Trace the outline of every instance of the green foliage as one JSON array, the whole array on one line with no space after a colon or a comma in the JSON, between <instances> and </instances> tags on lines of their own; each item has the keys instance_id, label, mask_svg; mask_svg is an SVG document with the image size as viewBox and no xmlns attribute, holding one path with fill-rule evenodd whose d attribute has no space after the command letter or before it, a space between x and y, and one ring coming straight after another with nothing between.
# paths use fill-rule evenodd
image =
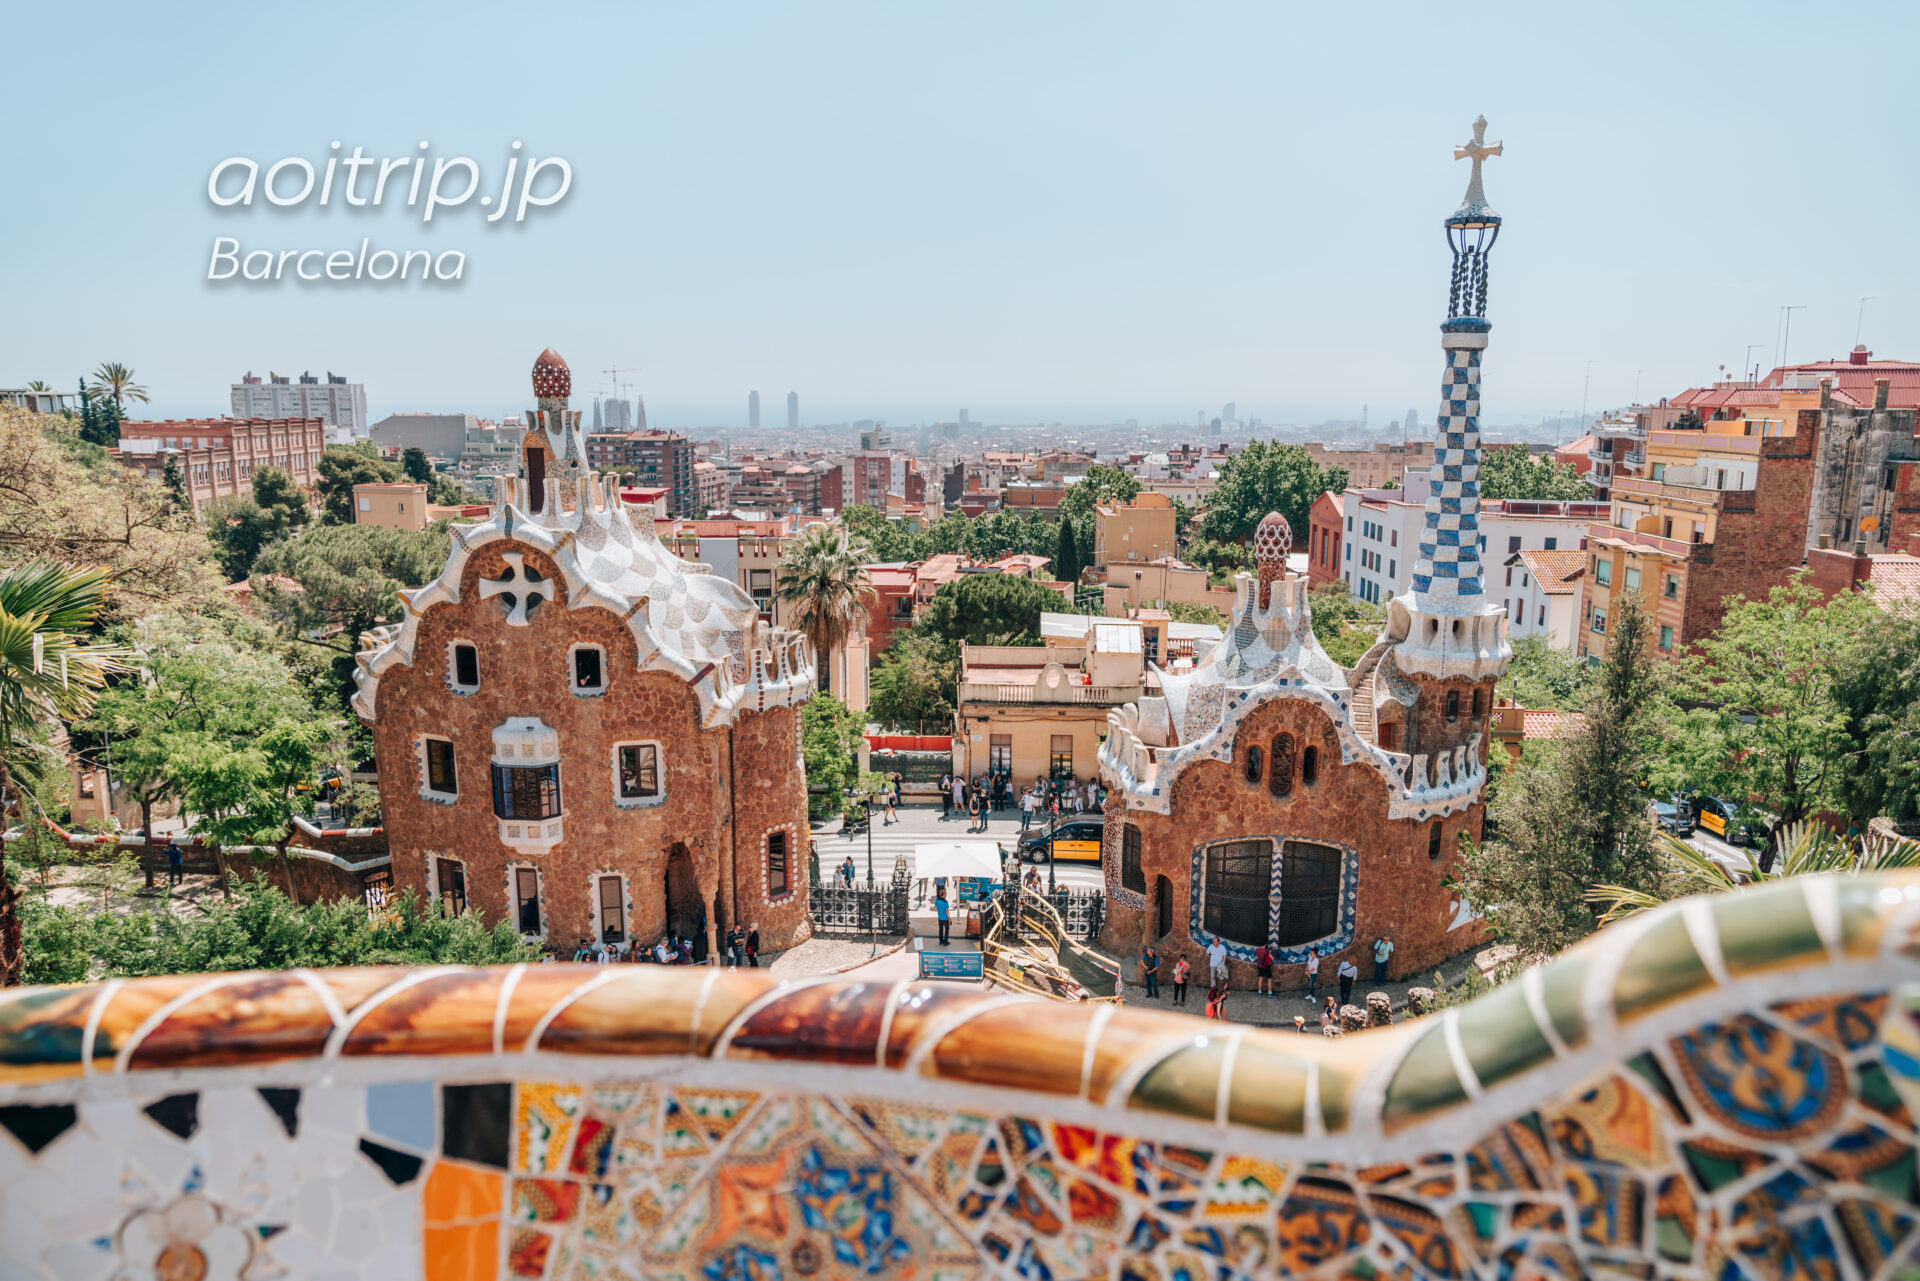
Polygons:
<instances>
[{"instance_id":1,"label":"green foliage","mask_svg":"<svg viewBox=\"0 0 1920 1281\"><path fill-rule=\"evenodd\" d=\"M79 394L81 405L79 435L84 442L103 448L117 448L122 414L119 404L109 396L98 395L82 381Z\"/></svg>"},{"instance_id":2,"label":"green foliage","mask_svg":"<svg viewBox=\"0 0 1920 1281\"><path fill-rule=\"evenodd\" d=\"M841 513L840 522L851 538L871 548L873 562L887 564L921 561L937 554L965 554L977 561L990 561L1017 554L1044 556L1057 562L1058 525L1035 515L1000 511L971 520L959 512L950 513L928 528L916 531L888 520L873 507L854 504ZM1050 572L1060 576L1057 563Z\"/></svg>"},{"instance_id":3,"label":"green foliage","mask_svg":"<svg viewBox=\"0 0 1920 1281\"><path fill-rule=\"evenodd\" d=\"M191 501L186 491L183 474L180 467L178 453L169 452L166 456L161 483L174 510L180 513L190 513L192 509Z\"/></svg>"},{"instance_id":4,"label":"green foliage","mask_svg":"<svg viewBox=\"0 0 1920 1281\"><path fill-rule=\"evenodd\" d=\"M1876 632L1871 630L1856 654L1835 672L1834 696L1846 720L1846 731L1855 748L1842 758L1838 789L1843 808L1863 826L1870 817L1884 814L1906 823L1920 818L1920 619L1909 615L1889 615Z\"/></svg>"},{"instance_id":5,"label":"green foliage","mask_svg":"<svg viewBox=\"0 0 1920 1281\"><path fill-rule=\"evenodd\" d=\"M1229 581L1235 573L1253 569L1251 545L1231 542L1219 542L1201 535L1186 545L1185 558L1190 562L1208 569L1211 583L1222 586Z\"/></svg>"},{"instance_id":6,"label":"green foliage","mask_svg":"<svg viewBox=\"0 0 1920 1281\"><path fill-rule=\"evenodd\" d=\"M1302 446L1271 441L1255 441L1231 456L1220 469L1218 483L1206 500L1200 519L1200 536L1214 543L1245 543L1268 512L1279 511L1300 538L1309 527L1310 506L1323 492L1345 490L1350 473L1343 467L1320 467Z\"/></svg>"},{"instance_id":7,"label":"green foliage","mask_svg":"<svg viewBox=\"0 0 1920 1281\"><path fill-rule=\"evenodd\" d=\"M319 463L320 478L316 486L323 499L323 522L334 525L351 525L355 521L353 486L364 483L392 483L400 480L402 473L398 466L380 457L369 441L345 445L329 445L324 448Z\"/></svg>"},{"instance_id":8,"label":"green foliage","mask_svg":"<svg viewBox=\"0 0 1920 1281\"><path fill-rule=\"evenodd\" d=\"M1743 598L1728 607L1720 628L1676 665L1675 707L1665 728L1661 792L1687 787L1739 804L1741 822L1760 817L1776 829L1841 805L1847 771L1845 761L1857 745L1849 733L1849 714L1837 697L1842 679L1857 670L1870 636L1886 625L1884 616L1863 593L1842 592L1827 601L1802 572L1788 585L1773 588L1764 599ZM1609 642L1609 656L1622 644L1617 635Z\"/></svg>"},{"instance_id":9,"label":"green foliage","mask_svg":"<svg viewBox=\"0 0 1920 1281\"><path fill-rule=\"evenodd\" d=\"M1071 520L1063 519L1059 524L1055 548L1052 554L1052 571L1059 581L1077 584L1084 569L1075 539L1074 524Z\"/></svg>"},{"instance_id":10,"label":"green foliage","mask_svg":"<svg viewBox=\"0 0 1920 1281\"><path fill-rule=\"evenodd\" d=\"M231 902L213 904L202 918L174 913L91 914L30 900L23 911L29 982L75 982L90 977L125 977L264 969L369 965L489 965L534 960L538 950L523 940L506 920L488 927L475 912L452 918L426 909L411 889L378 915L355 898L297 907L275 887L255 882L240 885Z\"/></svg>"},{"instance_id":11,"label":"green foliage","mask_svg":"<svg viewBox=\"0 0 1920 1281\"><path fill-rule=\"evenodd\" d=\"M1309 603L1315 635L1332 660L1344 668L1352 668L1378 639L1385 620L1384 606L1361 601L1350 592L1344 582L1337 581L1310 588Z\"/></svg>"},{"instance_id":12,"label":"green foliage","mask_svg":"<svg viewBox=\"0 0 1920 1281\"><path fill-rule=\"evenodd\" d=\"M1177 548L1186 548L1190 537L1195 513L1194 508L1182 499L1174 498L1171 503L1175 514L1175 539Z\"/></svg>"},{"instance_id":13,"label":"green foliage","mask_svg":"<svg viewBox=\"0 0 1920 1281\"><path fill-rule=\"evenodd\" d=\"M1213 605L1202 602L1169 602L1165 608L1174 620L1187 623L1204 624L1225 628L1226 620L1223 614Z\"/></svg>"},{"instance_id":14,"label":"green foliage","mask_svg":"<svg viewBox=\"0 0 1920 1281\"><path fill-rule=\"evenodd\" d=\"M1071 518L1080 524L1091 518L1096 507L1131 502L1143 488L1135 477L1120 468L1104 464L1093 464L1081 478L1066 487L1059 504L1062 519Z\"/></svg>"},{"instance_id":15,"label":"green foliage","mask_svg":"<svg viewBox=\"0 0 1920 1281\"><path fill-rule=\"evenodd\" d=\"M817 693L804 704L802 712L802 753L809 788L825 788L824 794L810 796L810 811L813 817L829 817L842 811L844 790L855 783L858 772L858 753L866 726L839 698L827 693Z\"/></svg>"},{"instance_id":16,"label":"green foliage","mask_svg":"<svg viewBox=\"0 0 1920 1281\"><path fill-rule=\"evenodd\" d=\"M939 588L916 627L955 644L1027 645L1039 643L1040 613L1066 609L1066 603L1059 593L1031 579L991 573L966 575Z\"/></svg>"},{"instance_id":17,"label":"green foliage","mask_svg":"<svg viewBox=\"0 0 1920 1281\"><path fill-rule=\"evenodd\" d=\"M894 731L919 733L932 724L935 733L951 726L957 690L956 648L932 635L909 630L897 633L880 657L872 673L869 713L873 720Z\"/></svg>"},{"instance_id":18,"label":"green foliage","mask_svg":"<svg viewBox=\"0 0 1920 1281\"><path fill-rule=\"evenodd\" d=\"M1594 678L1595 670L1592 665L1567 651L1554 648L1538 635L1512 639L1513 657L1497 691L1526 710L1570 710L1579 706Z\"/></svg>"},{"instance_id":19,"label":"green foliage","mask_svg":"<svg viewBox=\"0 0 1920 1281\"><path fill-rule=\"evenodd\" d=\"M1487 499L1552 500L1591 500L1593 489L1571 465L1556 463L1550 454L1535 455L1524 445L1484 447L1481 455L1479 483L1481 497Z\"/></svg>"},{"instance_id":20,"label":"green foliage","mask_svg":"<svg viewBox=\"0 0 1920 1281\"><path fill-rule=\"evenodd\" d=\"M229 581L237 581L249 577L259 553L266 547L291 535L307 522L309 514L304 495L290 473L275 467L262 467L254 473L252 497L226 496L215 500L204 513L204 522L213 551Z\"/></svg>"},{"instance_id":21,"label":"green foliage","mask_svg":"<svg viewBox=\"0 0 1920 1281\"><path fill-rule=\"evenodd\" d=\"M1870 837L1859 842L1843 839L1818 822L1807 821L1787 826L1780 831L1776 857L1763 866L1749 855L1746 867L1731 870L1700 849L1665 832L1656 833L1656 847L1668 866L1668 874L1655 893L1603 883L1589 893L1590 902L1605 909L1600 923L1608 924L1674 898L1692 894L1724 892L1748 884L1797 876L1835 873L1850 874L1920 868L1920 843L1902 838Z\"/></svg>"},{"instance_id":22,"label":"green foliage","mask_svg":"<svg viewBox=\"0 0 1920 1281\"><path fill-rule=\"evenodd\" d=\"M843 529L819 523L805 528L783 553L777 577L776 597L794 608L794 625L806 636L824 679L830 668L829 659L848 636L864 623L877 594L864 568L873 561L873 550Z\"/></svg>"},{"instance_id":23,"label":"green foliage","mask_svg":"<svg viewBox=\"0 0 1920 1281\"><path fill-rule=\"evenodd\" d=\"M120 362L103 362L95 371L91 390L104 401L109 401L121 412L128 400L146 404L149 400L148 389L143 385L138 383L132 370Z\"/></svg>"},{"instance_id":24,"label":"green foliage","mask_svg":"<svg viewBox=\"0 0 1920 1281\"><path fill-rule=\"evenodd\" d=\"M428 483L434 477L434 469L424 450L418 447L407 447L403 452L401 463L402 470L409 480L416 483Z\"/></svg>"},{"instance_id":25,"label":"green foliage","mask_svg":"<svg viewBox=\"0 0 1920 1281\"><path fill-rule=\"evenodd\" d=\"M1520 761L1503 771L1487 813L1497 837L1477 846L1468 844L1452 887L1484 911L1494 934L1530 958L1549 956L1589 933L1597 923L1587 895L1596 884L1612 884L1657 894L1663 875L1642 790L1658 729L1661 670L1648 653L1646 616L1631 596L1619 599L1607 654L1564 737L1529 742Z\"/></svg>"}]
</instances>

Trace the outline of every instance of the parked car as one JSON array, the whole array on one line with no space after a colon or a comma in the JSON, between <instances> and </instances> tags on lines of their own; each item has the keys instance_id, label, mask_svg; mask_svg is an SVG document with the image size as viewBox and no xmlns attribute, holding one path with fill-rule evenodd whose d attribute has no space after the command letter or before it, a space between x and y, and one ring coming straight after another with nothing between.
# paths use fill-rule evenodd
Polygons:
<instances>
[{"instance_id":1,"label":"parked car","mask_svg":"<svg viewBox=\"0 0 1920 1281\"><path fill-rule=\"evenodd\" d=\"M1061 821L1051 835L1046 827L1037 827L1030 830L1019 842L1019 856L1024 862L1043 863L1048 861L1052 850L1062 862L1100 862L1105 821L1097 815Z\"/></svg>"},{"instance_id":2,"label":"parked car","mask_svg":"<svg viewBox=\"0 0 1920 1281\"><path fill-rule=\"evenodd\" d=\"M1706 796L1695 796L1692 802L1696 823L1698 827L1737 846L1761 846L1767 842L1768 830L1764 823L1738 821L1736 817L1739 806L1728 799Z\"/></svg>"},{"instance_id":3,"label":"parked car","mask_svg":"<svg viewBox=\"0 0 1920 1281\"><path fill-rule=\"evenodd\" d=\"M1683 839L1693 835L1694 825L1689 809L1682 804L1656 800L1651 806L1654 822L1659 828Z\"/></svg>"}]
</instances>

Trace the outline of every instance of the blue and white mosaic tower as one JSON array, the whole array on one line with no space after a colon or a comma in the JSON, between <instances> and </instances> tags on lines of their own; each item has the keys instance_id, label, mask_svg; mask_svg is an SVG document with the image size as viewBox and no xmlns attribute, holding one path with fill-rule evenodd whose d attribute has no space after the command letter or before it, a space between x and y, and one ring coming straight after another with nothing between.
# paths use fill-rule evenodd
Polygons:
<instances>
[{"instance_id":1,"label":"blue and white mosaic tower","mask_svg":"<svg viewBox=\"0 0 1920 1281\"><path fill-rule=\"evenodd\" d=\"M1447 360L1435 437L1435 455L1411 590L1394 601L1388 633L1401 642L1400 666L1436 676L1473 676L1505 663L1511 652L1505 637L1504 606L1485 597L1479 531L1480 395L1481 358L1491 326L1486 317L1489 254L1500 232L1501 218L1486 202L1481 171L1486 158L1502 154L1502 144L1485 142L1486 122L1483 116L1474 120L1472 141L1455 149L1455 159L1471 159L1472 171L1464 201L1444 223L1453 258L1448 315L1440 330Z\"/></svg>"}]
</instances>

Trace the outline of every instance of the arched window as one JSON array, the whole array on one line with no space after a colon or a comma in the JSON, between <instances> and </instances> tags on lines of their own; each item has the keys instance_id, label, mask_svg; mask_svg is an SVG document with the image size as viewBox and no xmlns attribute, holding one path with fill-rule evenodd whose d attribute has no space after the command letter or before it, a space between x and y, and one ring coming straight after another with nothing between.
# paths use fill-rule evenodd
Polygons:
<instances>
[{"instance_id":1,"label":"arched window","mask_svg":"<svg viewBox=\"0 0 1920 1281\"><path fill-rule=\"evenodd\" d=\"M1261 750L1256 746L1251 746L1248 750L1246 762L1246 778L1249 783L1257 783L1261 780L1262 770Z\"/></svg>"},{"instance_id":2,"label":"arched window","mask_svg":"<svg viewBox=\"0 0 1920 1281\"><path fill-rule=\"evenodd\" d=\"M1430 861L1437 862L1440 858L1442 835L1442 823L1436 820L1431 824L1428 854Z\"/></svg>"},{"instance_id":3,"label":"arched window","mask_svg":"<svg viewBox=\"0 0 1920 1281\"><path fill-rule=\"evenodd\" d=\"M1481 718L1483 713L1483 692L1477 688L1472 692L1471 705L1471 718L1477 720Z\"/></svg>"},{"instance_id":4,"label":"arched window","mask_svg":"<svg viewBox=\"0 0 1920 1281\"><path fill-rule=\"evenodd\" d=\"M1280 900L1277 931L1280 946L1301 945L1326 937L1337 930L1342 852L1338 848L1322 844L1288 840L1283 847Z\"/></svg>"},{"instance_id":5,"label":"arched window","mask_svg":"<svg viewBox=\"0 0 1920 1281\"><path fill-rule=\"evenodd\" d=\"M1459 709L1459 690L1449 690L1446 695L1445 704L1445 718L1448 723L1457 722Z\"/></svg>"},{"instance_id":6,"label":"arched window","mask_svg":"<svg viewBox=\"0 0 1920 1281\"><path fill-rule=\"evenodd\" d=\"M1216 844L1207 850L1205 864L1203 928L1209 933L1225 940L1256 946L1267 941L1273 850L1271 839L1257 839Z\"/></svg>"},{"instance_id":7,"label":"arched window","mask_svg":"<svg viewBox=\"0 0 1920 1281\"><path fill-rule=\"evenodd\" d=\"M1278 798L1289 795L1293 787L1294 741L1290 734L1281 733L1272 740L1268 777L1269 792Z\"/></svg>"},{"instance_id":8,"label":"arched window","mask_svg":"<svg viewBox=\"0 0 1920 1281\"><path fill-rule=\"evenodd\" d=\"M1303 786L1313 787L1317 780L1317 760L1318 752L1316 746L1307 746L1302 750L1300 775Z\"/></svg>"}]
</instances>

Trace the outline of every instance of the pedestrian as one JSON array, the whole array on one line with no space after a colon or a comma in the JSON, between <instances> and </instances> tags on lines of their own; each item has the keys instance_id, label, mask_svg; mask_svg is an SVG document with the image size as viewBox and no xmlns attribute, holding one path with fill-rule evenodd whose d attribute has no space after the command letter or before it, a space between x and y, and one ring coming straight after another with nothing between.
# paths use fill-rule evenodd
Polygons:
<instances>
[{"instance_id":1,"label":"pedestrian","mask_svg":"<svg viewBox=\"0 0 1920 1281\"><path fill-rule=\"evenodd\" d=\"M1190 964L1184 954L1177 958L1172 970L1173 988L1172 1004L1185 1005Z\"/></svg>"},{"instance_id":2,"label":"pedestrian","mask_svg":"<svg viewBox=\"0 0 1920 1281\"><path fill-rule=\"evenodd\" d=\"M181 883L183 874L183 853L176 841L170 840L166 848L166 853L168 864L169 887L176 886Z\"/></svg>"},{"instance_id":3,"label":"pedestrian","mask_svg":"<svg viewBox=\"0 0 1920 1281\"><path fill-rule=\"evenodd\" d=\"M729 969L737 968L740 963L744 949L744 933L737 924L729 927L726 938L726 956Z\"/></svg>"},{"instance_id":4,"label":"pedestrian","mask_svg":"<svg viewBox=\"0 0 1920 1281\"><path fill-rule=\"evenodd\" d=\"M904 775L896 770L891 776L893 803L896 808L902 803Z\"/></svg>"},{"instance_id":5,"label":"pedestrian","mask_svg":"<svg viewBox=\"0 0 1920 1281\"><path fill-rule=\"evenodd\" d=\"M979 831L984 833L988 830L990 815L993 804L991 789L983 787L980 795L979 820Z\"/></svg>"},{"instance_id":6,"label":"pedestrian","mask_svg":"<svg viewBox=\"0 0 1920 1281\"><path fill-rule=\"evenodd\" d=\"M943 947L948 946L950 925L948 901L943 894L935 899L935 909L938 925L939 944Z\"/></svg>"},{"instance_id":7,"label":"pedestrian","mask_svg":"<svg viewBox=\"0 0 1920 1281\"><path fill-rule=\"evenodd\" d=\"M967 801L967 810L969 818L969 832L977 830L981 819L981 809L980 798L977 792L970 792Z\"/></svg>"},{"instance_id":8,"label":"pedestrian","mask_svg":"<svg viewBox=\"0 0 1920 1281\"><path fill-rule=\"evenodd\" d=\"M1316 1000L1317 979L1320 967L1320 952L1316 949L1310 949L1308 957L1305 963L1305 971L1307 983L1305 999L1311 1003Z\"/></svg>"},{"instance_id":9,"label":"pedestrian","mask_svg":"<svg viewBox=\"0 0 1920 1281\"><path fill-rule=\"evenodd\" d=\"M1033 789L1029 788L1022 793L1020 805L1022 814L1020 831L1024 834L1029 828L1036 805L1036 800Z\"/></svg>"},{"instance_id":10,"label":"pedestrian","mask_svg":"<svg viewBox=\"0 0 1920 1281\"><path fill-rule=\"evenodd\" d=\"M1257 992L1270 998L1273 996L1272 979L1274 956L1268 945L1263 942L1256 952L1255 959L1257 970Z\"/></svg>"},{"instance_id":11,"label":"pedestrian","mask_svg":"<svg viewBox=\"0 0 1920 1281\"><path fill-rule=\"evenodd\" d=\"M691 965L695 963L694 952L692 941L688 938L681 938L678 944L678 965Z\"/></svg>"},{"instance_id":12,"label":"pedestrian","mask_svg":"<svg viewBox=\"0 0 1920 1281\"><path fill-rule=\"evenodd\" d=\"M953 807L956 812L964 808L964 800L965 790L963 777L957 774L952 777L950 784L950 789Z\"/></svg>"},{"instance_id":13,"label":"pedestrian","mask_svg":"<svg viewBox=\"0 0 1920 1281\"><path fill-rule=\"evenodd\" d=\"M850 890L855 886L857 874L856 866L851 855L847 855L842 865L841 872L847 886Z\"/></svg>"},{"instance_id":14,"label":"pedestrian","mask_svg":"<svg viewBox=\"0 0 1920 1281\"><path fill-rule=\"evenodd\" d=\"M758 958L760 950L760 938L756 922L750 922L745 942L747 961L750 968L758 968Z\"/></svg>"},{"instance_id":15,"label":"pedestrian","mask_svg":"<svg viewBox=\"0 0 1920 1281\"><path fill-rule=\"evenodd\" d=\"M1374 965L1373 983L1378 984L1387 981L1389 961L1395 945L1389 936L1382 935L1376 942L1373 949Z\"/></svg>"},{"instance_id":16,"label":"pedestrian","mask_svg":"<svg viewBox=\"0 0 1920 1281\"><path fill-rule=\"evenodd\" d=\"M1210 973L1210 986L1225 986L1228 981L1228 968L1227 951L1222 941L1217 938L1210 943L1207 951Z\"/></svg>"},{"instance_id":17,"label":"pedestrian","mask_svg":"<svg viewBox=\"0 0 1920 1281\"><path fill-rule=\"evenodd\" d=\"M1049 797L1048 806L1050 820L1057 824L1060 814L1060 799L1057 792Z\"/></svg>"},{"instance_id":18,"label":"pedestrian","mask_svg":"<svg viewBox=\"0 0 1920 1281\"><path fill-rule=\"evenodd\" d=\"M892 824L898 821L897 806L898 788L887 790L884 795L885 803L883 826Z\"/></svg>"},{"instance_id":19,"label":"pedestrian","mask_svg":"<svg viewBox=\"0 0 1920 1281\"><path fill-rule=\"evenodd\" d=\"M1147 999L1159 999L1158 975L1160 966L1160 959L1155 948L1149 945L1143 952L1140 964L1141 973Z\"/></svg>"},{"instance_id":20,"label":"pedestrian","mask_svg":"<svg viewBox=\"0 0 1920 1281\"><path fill-rule=\"evenodd\" d=\"M1344 1006L1351 1003L1350 999L1353 986L1359 974L1358 968L1350 957L1342 961L1336 972L1340 995L1340 1005Z\"/></svg>"},{"instance_id":21,"label":"pedestrian","mask_svg":"<svg viewBox=\"0 0 1920 1281\"><path fill-rule=\"evenodd\" d=\"M1229 990L1224 983L1210 989L1206 1010L1206 1017L1222 1022L1227 1021L1226 1006Z\"/></svg>"},{"instance_id":22,"label":"pedestrian","mask_svg":"<svg viewBox=\"0 0 1920 1281\"><path fill-rule=\"evenodd\" d=\"M1294 1018L1296 1033L1303 1034L1307 1033L1307 1028L1305 1016L1296 1015Z\"/></svg>"},{"instance_id":23,"label":"pedestrian","mask_svg":"<svg viewBox=\"0 0 1920 1281\"><path fill-rule=\"evenodd\" d=\"M670 947L668 938L664 936L656 943L653 953L654 961L662 965L671 963L674 954Z\"/></svg>"},{"instance_id":24,"label":"pedestrian","mask_svg":"<svg viewBox=\"0 0 1920 1281\"><path fill-rule=\"evenodd\" d=\"M940 782L940 789L943 819L951 816L952 806L951 786L952 778L950 774L943 773Z\"/></svg>"},{"instance_id":25,"label":"pedestrian","mask_svg":"<svg viewBox=\"0 0 1920 1281\"><path fill-rule=\"evenodd\" d=\"M1320 1013L1320 1022L1323 1033L1328 1031L1338 1026L1338 1011L1335 998L1331 995L1326 998Z\"/></svg>"}]
</instances>

